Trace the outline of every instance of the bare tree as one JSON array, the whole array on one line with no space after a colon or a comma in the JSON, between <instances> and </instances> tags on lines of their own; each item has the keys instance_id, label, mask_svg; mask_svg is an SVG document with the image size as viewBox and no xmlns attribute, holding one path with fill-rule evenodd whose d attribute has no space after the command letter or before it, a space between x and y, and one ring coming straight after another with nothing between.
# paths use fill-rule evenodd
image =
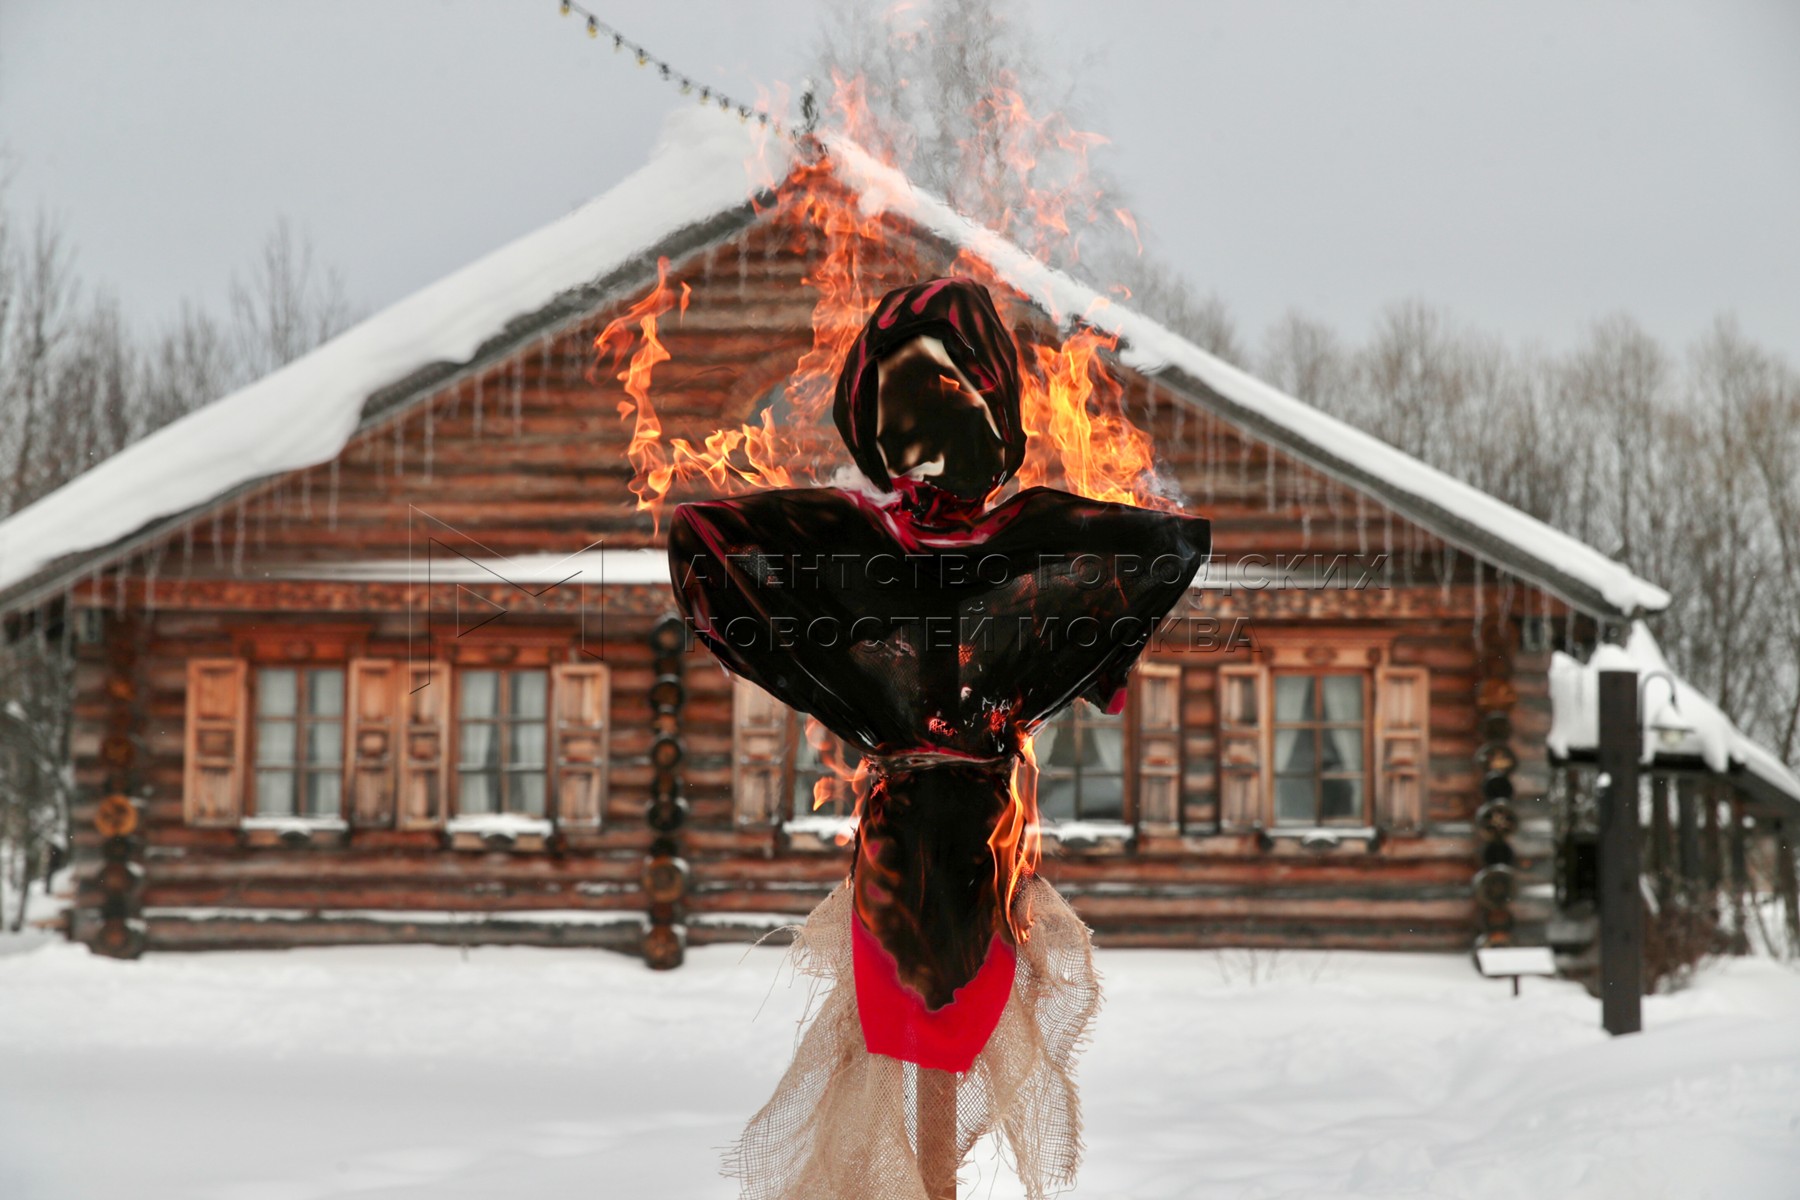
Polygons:
<instances>
[{"instance_id":1,"label":"bare tree","mask_svg":"<svg viewBox=\"0 0 1800 1200\"><path fill-rule=\"evenodd\" d=\"M68 764L69 702L72 662L53 633L36 630L7 646L0 656L0 805L0 927L17 932L28 918L30 888L35 879L47 882L65 855L73 783Z\"/></svg>"},{"instance_id":2,"label":"bare tree","mask_svg":"<svg viewBox=\"0 0 1800 1200\"><path fill-rule=\"evenodd\" d=\"M247 275L233 278L230 291L236 351L243 368L250 378L260 377L305 354L348 326L353 316L339 273L318 263L311 240L284 217L277 220Z\"/></svg>"},{"instance_id":3,"label":"bare tree","mask_svg":"<svg viewBox=\"0 0 1800 1200\"><path fill-rule=\"evenodd\" d=\"M1628 563L1633 560L1635 523L1650 481L1645 466L1650 457L1656 415L1664 400L1669 374L1668 360L1659 344L1626 314L1615 314L1592 325L1586 341L1568 362L1570 400L1593 414L1608 443L1606 450L1611 469L1601 508L1610 526L1606 538L1611 553Z\"/></svg>"},{"instance_id":4,"label":"bare tree","mask_svg":"<svg viewBox=\"0 0 1800 1200\"><path fill-rule=\"evenodd\" d=\"M1415 456L1439 462L1448 457L1449 444L1444 431L1453 426L1465 404L1469 388L1468 371L1459 337L1446 313L1421 301L1409 300L1388 307L1379 318L1374 335L1358 357L1358 377L1363 423L1384 440Z\"/></svg>"},{"instance_id":5,"label":"bare tree","mask_svg":"<svg viewBox=\"0 0 1800 1200\"><path fill-rule=\"evenodd\" d=\"M20 507L56 483L54 472L45 466L42 443L58 420L51 395L57 355L70 332L77 289L71 257L58 227L41 216L6 272L10 290L5 302L5 326L0 329L0 394L7 410L4 425L10 432L6 461L10 464L11 480L5 498L8 511ZM10 245L10 233L3 240Z\"/></svg>"},{"instance_id":6,"label":"bare tree","mask_svg":"<svg viewBox=\"0 0 1800 1200\"><path fill-rule=\"evenodd\" d=\"M143 432L149 432L222 395L243 381L246 373L238 347L240 340L205 310L184 301L176 319L160 333L144 354L139 405Z\"/></svg>"},{"instance_id":7,"label":"bare tree","mask_svg":"<svg viewBox=\"0 0 1800 1200\"><path fill-rule=\"evenodd\" d=\"M1768 371L1764 387L1751 397L1744 414L1747 444L1768 516L1772 545L1766 562L1777 581L1778 602L1770 607L1782 653L1774 667L1781 672L1770 731L1776 751L1789 763L1800 757L1800 600L1800 511L1800 375L1783 363Z\"/></svg>"},{"instance_id":8,"label":"bare tree","mask_svg":"<svg viewBox=\"0 0 1800 1200\"><path fill-rule=\"evenodd\" d=\"M1277 387L1319 409L1337 416L1347 416L1350 364L1347 353L1336 333L1328 326L1291 308L1265 332L1262 352L1255 365L1263 378Z\"/></svg>"},{"instance_id":9,"label":"bare tree","mask_svg":"<svg viewBox=\"0 0 1800 1200\"><path fill-rule=\"evenodd\" d=\"M1766 656L1769 626L1761 611L1768 598L1767 578L1762 565L1767 549L1767 531L1753 465L1748 422L1760 395L1770 384L1773 362L1744 338L1734 323L1722 318L1693 351L1687 414L1695 454L1679 500L1693 507L1700 519L1689 549L1694 565L1692 594L1696 604L1683 623L1693 668L1724 711L1740 724L1755 726L1770 682Z\"/></svg>"}]
</instances>

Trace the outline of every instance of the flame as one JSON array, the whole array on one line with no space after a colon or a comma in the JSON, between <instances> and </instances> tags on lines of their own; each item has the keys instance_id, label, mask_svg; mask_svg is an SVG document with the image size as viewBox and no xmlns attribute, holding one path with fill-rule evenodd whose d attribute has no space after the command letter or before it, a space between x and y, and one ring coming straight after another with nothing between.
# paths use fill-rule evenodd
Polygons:
<instances>
[{"instance_id":1,"label":"flame","mask_svg":"<svg viewBox=\"0 0 1800 1200\"><path fill-rule=\"evenodd\" d=\"M1037 769L1032 736L1024 736L1020 744L1020 759L1015 763L1009 787L1009 802L987 841L996 866L994 882L997 901L1017 944L1028 942L1032 916L1029 906L1022 917L1014 912L1013 904L1020 884L1035 874L1041 859L1041 837L1036 799Z\"/></svg>"},{"instance_id":2,"label":"flame","mask_svg":"<svg viewBox=\"0 0 1800 1200\"><path fill-rule=\"evenodd\" d=\"M784 390L785 416L766 408L750 421L710 432L697 445L683 437L666 438L650 398L651 371L671 356L659 338L657 320L675 306L685 315L693 288L683 280L676 300L662 260L655 290L606 327L594 344L619 364L638 329L639 344L619 377L630 400L619 403L620 416L635 419L629 450L638 511L650 511L657 528L667 496L685 483L715 494L828 482L836 463L829 416L836 377L847 351L892 279L882 270L893 265L895 247L880 211L866 213L835 177L828 159L799 164L774 188L776 220L799 253L817 246L802 281L815 292L811 347L800 356ZM1125 411L1122 391L1105 357L1116 348L1116 338L1094 329L1083 313L1063 338L1033 336L1034 312L1013 313L1023 367L1021 406L1027 445L1019 486L1059 486L1088 498L1165 509L1176 507L1158 488L1153 442ZM1010 77L1004 75L975 108L977 134L962 148L976 205L1000 213L997 230L1036 255L1078 258L1080 231L1106 218L1117 220L1137 238L1136 222L1125 209L1102 207L1102 192L1088 177L1087 154L1107 139L1071 128L1062 116L1034 117ZM863 80L834 73L830 120L848 137L866 147L889 146L868 105ZM949 269L987 281L1003 303L1017 293L984 261L965 248ZM767 143L758 142L757 158L746 166L754 182L772 182L764 159Z\"/></svg>"},{"instance_id":3,"label":"flame","mask_svg":"<svg viewBox=\"0 0 1800 1200\"><path fill-rule=\"evenodd\" d=\"M1143 252L1143 246L1137 223L1133 214L1127 209L1121 207L1111 210L1114 216L1131 235L1134 243L1137 255L1141 257Z\"/></svg>"},{"instance_id":4,"label":"flame","mask_svg":"<svg viewBox=\"0 0 1800 1200\"><path fill-rule=\"evenodd\" d=\"M859 806L866 789L863 784L868 772L866 763L860 759L853 765L846 758L844 745L817 718L807 715L803 735L816 753L819 764L825 771L814 783L812 807L814 811L849 797L853 802L852 815L859 815ZM840 844L846 842L848 838L840 838Z\"/></svg>"},{"instance_id":5,"label":"flame","mask_svg":"<svg viewBox=\"0 0 1800 1200\"><path fill-rule=\"evenodd\" d=\"M705 437L702 448L696 448L688 439L677 437L664 444L662 425L650 397L654 367L673 358L659 338L658 319L674 307L684 317L691 297L691 286L682 281L679 296L668 285L668 258L659 258L657 285L649 294L607 325L593 341L598 355L611 354L613 366L617 368L632 344L631 325L639 327L638 343L624 369L616 373L630 399L617 405L621 418L634 418L634 427L626 452L634 473L629 487L637 497L636 510L651 512L654 525L660 528L660 515L668 494L676 481L703 477L716 492L733 490L734 481L758 487L787 487L791 477L780 463L776 435L765 412L762 425L715 431ZM741 467L730 459L741 448L745 462Z\"/></svg>"}]
</instances>

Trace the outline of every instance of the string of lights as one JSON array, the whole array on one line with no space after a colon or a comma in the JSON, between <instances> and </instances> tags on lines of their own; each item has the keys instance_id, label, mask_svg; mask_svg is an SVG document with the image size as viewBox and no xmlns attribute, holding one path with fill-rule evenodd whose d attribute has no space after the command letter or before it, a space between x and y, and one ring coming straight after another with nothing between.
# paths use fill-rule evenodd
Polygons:
<instances>
[{"instance_id":1,"label":"string of lights","mask_svg":"<svg viewBox=\"0 0 1800 1200\"><path fill-rule=\"evenodd\" d=\"M735 111L741 122L747 123L752 120L780 135L793 135L796 131L777 117L764 110L739 102L718 89L703 83L680 71L583 6L570 0L559 0L559 10L565 17L574 14L585 18L587 35L592 39L610 38L615 53L631 55L639 68L654 68L662 80L678 88L682 95L697 94L699 105L714 105L723 112Z\"/></svg>"}]
</instances>

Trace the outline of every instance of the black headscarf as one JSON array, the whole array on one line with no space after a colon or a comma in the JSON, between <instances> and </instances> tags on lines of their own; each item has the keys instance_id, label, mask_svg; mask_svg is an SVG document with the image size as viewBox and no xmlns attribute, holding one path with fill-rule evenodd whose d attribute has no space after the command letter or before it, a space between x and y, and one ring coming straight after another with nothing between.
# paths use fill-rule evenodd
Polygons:
<instances>
[{"instance_id":1,"label":"black headscarf","mask_svg":"<svg viewBox=\"0 0 1800 1200\"><path fill-rule=\"evenodd\" d=\"M1024 459L1025 438L1020 419L1019 370L1015 343L1000 318L986 288L967 278L942 278L891 291L882 300L849 350L836 386L834 421L856 464L873 484L885 490L893 486L877 439L880 360L918 336L938 338L955 364L985 399L1003 444L1003 467L992 483L997 489L1017 472Z\"/></svg>"}]
</instances>

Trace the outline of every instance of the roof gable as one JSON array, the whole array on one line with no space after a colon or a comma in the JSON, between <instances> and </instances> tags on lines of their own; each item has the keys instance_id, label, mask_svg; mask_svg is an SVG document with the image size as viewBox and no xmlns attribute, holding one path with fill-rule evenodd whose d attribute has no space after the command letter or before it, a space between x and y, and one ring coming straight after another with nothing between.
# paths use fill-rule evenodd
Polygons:
<instances>
[{"instance_id":1,"label":"roof gable","mask_svg":"<svg viewBox=\"0 0 1800 1200\"><path fill-rule=\"evenodd\" d=\"M735 123L709 113L682 112L673 117L658 151L647 164L597 200L399 302L294 363L152 434L0 524L0 610L36 604L102 558L117 558L204 508L234 498L268 477L330 461L356 433L464 374L472 374L654 279L654 261L719 241L755 219L745 163L767 150ZM869 213L890 213L932 238L970 251L1041 311L1064 320L1073 315L1118 338L1120 363L1332 478L1397 510L1434 534L1589 612L1619 616L1664 608L1669 595L1585 544L1256 379L970 222L850 142L828 135L822 140L835 173Z\"/></svg>"}]
</instances>

